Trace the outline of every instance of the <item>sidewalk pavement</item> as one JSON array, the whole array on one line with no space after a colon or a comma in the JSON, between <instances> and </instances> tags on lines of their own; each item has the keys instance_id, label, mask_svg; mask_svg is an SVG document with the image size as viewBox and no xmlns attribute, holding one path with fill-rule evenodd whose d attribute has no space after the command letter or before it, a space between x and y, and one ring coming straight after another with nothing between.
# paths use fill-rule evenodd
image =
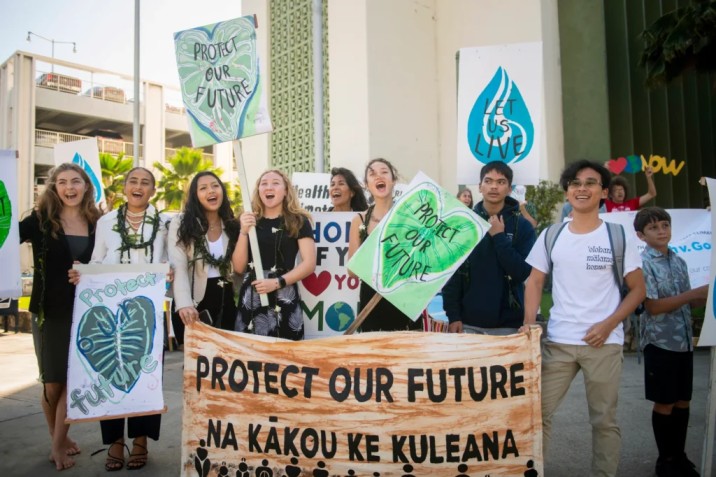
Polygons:
<instances>
[{"instance_id":1,"label":"sidewalk pavement","mask_svg":"<svg viewBox=\"0 0 716 477\"><path fill-rule=\"evenodd\" d=\"M37 477L55 474L54 465L48 461L50 443L45 420L40 405L42 388L36 379L38 373L31 335L26 333L14 334L0 333L0 368L5 376L0 385L0 477L29 476ZM643 367L639 365L635 354L626 354L624 364L618 414L622 435L622 450L618 476L633 477L652 476L657 453L651 429L651 404L643 398ZM581 372L575 380L553 423L555 436L546 457L545 475L552 477L570 477L587 475L591 456L591 435ZM182 352L167 352L165 356L164 377L164 396L168 411L162 418L161 439L157 442L149 441L149 462L145 468L131 472L133 476L150 475L158 477L178 476L180 471L182 392ZM695 357L694 388L687 448L690 459L700 468L705 427L709 356L708 350L697 350ZM82 423L71 426L70 435L80 446L82 453L75 457L76 466L62 472L62 476L107 476L104 466L106 452L90 455L103 447L98 423ZM125 468L119 472L124 476Z\"/></svg>"}]
</instances>

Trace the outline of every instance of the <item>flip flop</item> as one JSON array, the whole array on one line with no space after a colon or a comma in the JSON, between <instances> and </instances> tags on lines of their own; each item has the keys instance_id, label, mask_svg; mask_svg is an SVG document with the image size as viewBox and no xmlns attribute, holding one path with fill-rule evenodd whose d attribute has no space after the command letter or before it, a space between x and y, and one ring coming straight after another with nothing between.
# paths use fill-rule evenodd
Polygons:
<instances>
[{"instance_id":1,"label":"flip flop","mask_svg":"<svg viewBox=\"0 0 716 477\"><path fill-rule=\"evenodd\" d=\"M130 453L129 458L127 462L127 470L137 470L143 468L147 464L148 458L148 451L146 447L142 445L137 443L133 443L133 447L138 447L144 449L144 453Z\"/></svg>"}]
</instances>

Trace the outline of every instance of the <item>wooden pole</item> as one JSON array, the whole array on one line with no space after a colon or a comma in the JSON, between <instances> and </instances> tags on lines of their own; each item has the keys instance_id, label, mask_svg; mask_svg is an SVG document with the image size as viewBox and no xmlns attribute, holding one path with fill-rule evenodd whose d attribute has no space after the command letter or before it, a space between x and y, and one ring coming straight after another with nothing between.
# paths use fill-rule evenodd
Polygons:
<instances>
[{"instance_id":1,"label":"wooden pole","mask_svg":"<svg viewBox=\"0 0 716 477\"><path fill-rule=\"evenodd\" d=\"M368 302L350 326L344 333L344 335L350 335L354 333L366 319L368 315L375 307L382 298L377 292Z\"/></svg>"},{"instance_id":2,"label":"wooden pole","mask_svg":"<svg viewBox=\"0 0 716 477\"><path fill-rule=\"evenodd\" d=\"M234 140L233 143L234 154L238 173L244 210L251 210L251 197L249 193L249 187L243 160L242 150L240 140ZM255 227L251 227L248 232L253 265L257 280L264 280L260 251ZM267 307L269 304L268 298L266 294L260 294L261 305Z\"/></svg>"}]
</instances>

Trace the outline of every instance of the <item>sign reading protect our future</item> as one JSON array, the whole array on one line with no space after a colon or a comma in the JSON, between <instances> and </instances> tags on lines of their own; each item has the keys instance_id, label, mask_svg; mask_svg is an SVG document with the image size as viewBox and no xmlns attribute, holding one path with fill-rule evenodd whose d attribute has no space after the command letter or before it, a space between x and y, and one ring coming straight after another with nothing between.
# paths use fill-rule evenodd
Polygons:
<instances>
[{"instance_id":1,"label":"sign reading protect our future","mask_svg":"<svg viewBox=\"0 0 716 477\"><path fill-rule=\"evenodd\" d=\"M542 425L540 407L540 330L503 337L462 334L402 332L360 334L297 342L219 330L197 322L187 328L185 336L184 393L181 476L390 476L507 476L542 475Z\"/></svg>"},{"instance_id":2,"label":"sign reading protect our future","mask_svg":"<svg viewBox=\"0 0 716 477\"><path fill-rule=\"evenodd\" d=\"M80 273L80 281L76 288L68 365L67 400L67 420L72 422L165 412L162 389L162 363L163 359L165 278L169 264L146 264L100 265L74 265Z\"/></svg>"},{"instance_id":3,"label":"sign reading protect our future","mask_svg":"<svg viewBox=\"0 0 716 477\"><path fill-rule=\"evenodd\" d=\"M176 55L183 100L186 107L193 146L198 147L235 140L244 137L268 132L272 130L264 92L260 79L259 60L257 53L255 27L255 17L247 16L174 33Z\"/></svg>"},{"instance_id":4,"label":"sign reading protect our future","mask_svg":"<svg viewBox=\"0 0 716 477\"><path fill-rule=\"evenodd\" d=\"M418 173L406 190L349 261L348 268L384 298L388 300L410 318L416 319L432 299L467 257L489 228L487 223L450 193L441 188L425 174Z\"/></svg>"}]
</instances>

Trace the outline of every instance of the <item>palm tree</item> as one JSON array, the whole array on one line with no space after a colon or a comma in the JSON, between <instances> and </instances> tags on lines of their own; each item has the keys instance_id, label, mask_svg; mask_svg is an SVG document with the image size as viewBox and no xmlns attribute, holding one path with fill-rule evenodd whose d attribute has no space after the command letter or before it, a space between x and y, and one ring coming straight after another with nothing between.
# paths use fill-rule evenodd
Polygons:
<instances>
[{"instance_id":1,"label":"palm tree","mask_svg":"<svg viewBox=\"0 0 716 477\"><path fill-rule=\"evenodd\" d=\"M231 205L234 214L238 215L242 209L243 199L242 201L241 187L239 183L234 184L229 182L225 182L225 185L227 192Z\"/></svg>"},{"instance_id":2,"label":"palm tree","mask_svg":"<svg viewBox=\"0 0 716 477\"><path fill-rule=\"evenodd\" d=\"M211 170L220 176L223 172L220 168L214 168L212 161L204 158L200 150L183 147L177 150L176 154L167 160L168 167L159 162L155 162L154 166L162 175L158 182L155 202L164 201L165 210L173 211L177 211L181 210L183 204L185 191L191 179L195 173L206 170Z\"/></svg>"},{"instance_id":3,"label":"palm tree","mask_svg":"<svg viewBox=\"0 0 716 477\"><path fill-rule=\"evenodd\" d=\"M133 166L133 158L125 158L123 153L119 153L117 156L107 153L100 153L99 156L107 210L112 210L126 201L123 192L124 179L127 172L131 170Z\"/></svg>"},{"instance_id":4,"label":"palm tree","mask_svg":"<svg viewBox=\"0 0 716 477\"><path fill-rule=\"evenodd\" d=\"M645 30L641 35L645 45L639 64L647 69L647 85L654 87L668 83L673 79L692 69L703 72L716 72L716 0L694 0L692 3L664 14Z\"/></svg>"}]
</instances>

